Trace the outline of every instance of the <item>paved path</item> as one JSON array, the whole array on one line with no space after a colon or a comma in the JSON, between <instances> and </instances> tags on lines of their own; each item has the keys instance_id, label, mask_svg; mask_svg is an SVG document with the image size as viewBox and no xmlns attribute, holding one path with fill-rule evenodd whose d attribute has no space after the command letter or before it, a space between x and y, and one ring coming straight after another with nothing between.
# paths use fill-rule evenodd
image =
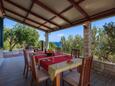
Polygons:
<instances>
[{"instance_id":1,"label":"paved path","mask_svg":"<svg viewBox=\"0 0 115 86\"><path fill-rule=\"evenodd\" d=\"M5 59L5 60L1 67L0 68L0 86L30 86L30 80L28 79L29 80L24 79L23 74L22 76L24 61L23 56L18 56L20 57L6 58ZM104 73L100 73L93 71L95 72L92 72L91 86L115 86L115 76L112 76L108 74ZM46 86L42 84L41 86ZM67 84L66 86L68 86Z\"/></svg>"}]
</instances>

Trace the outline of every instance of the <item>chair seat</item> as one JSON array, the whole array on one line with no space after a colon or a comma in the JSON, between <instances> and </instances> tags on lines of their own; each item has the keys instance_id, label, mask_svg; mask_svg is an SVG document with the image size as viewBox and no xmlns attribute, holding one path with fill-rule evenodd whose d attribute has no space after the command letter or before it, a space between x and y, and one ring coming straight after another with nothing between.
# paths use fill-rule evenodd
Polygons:
<instances>
[{"instance_id":1,"label":"chair seat","mask_svg":"<svg viewBox=\"0 0 115 86\"><path fill-rule=\"evenodd\" d=\"M76 72L81 73L82 69L82 65L81 65L76 68L72 69L72 71L78 71Z\"/></svg>"},{"instance_id":2,"label":"chair seat","mask_svg":"<svg viewBox=\"0 0 115 86\"><path fill-rule=\"evenodd\" d=\"M78 86L80 78L80 73L77 72L77 71L73 71L69 73L67 74L69 75L64 76L63 80L72 85L73 86Z\"/></svg>"},{"instance_id":3,"label":"chair seat","mask_svg":"<svg viewBox=\"0 0 115 86\"><path fill-rule=\"evenodd\" d=\"M49 76L46 71L42 70L38 70L37 73L38 81L41 82L48 79L49 77Z\"/></svg>"}]
</instances>

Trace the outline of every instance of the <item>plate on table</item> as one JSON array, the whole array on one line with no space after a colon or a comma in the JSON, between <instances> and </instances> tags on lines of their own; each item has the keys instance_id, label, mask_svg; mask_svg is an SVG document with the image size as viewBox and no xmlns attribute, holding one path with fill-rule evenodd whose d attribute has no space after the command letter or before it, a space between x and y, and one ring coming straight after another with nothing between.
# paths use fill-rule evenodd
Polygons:
<instances>
[{"instance_id":1,"label":"plate on table","mask_svg":"<svg viewBox=\"0 0 115 86\"><path fill-rule=\"evenodd\" d=\"M68 65L69 64L72 64L74 62L71 60L67 60Z\"/></svg>"},{"instance_id":2,"label":"plate on table","mask_svg":"<svg viewBox=\"0 0 115 86\"><path fill-rule=\"evenodd\" d=\"M52 61L49 59L43 59L43 61Z\"/></svg>"}]
</instances>

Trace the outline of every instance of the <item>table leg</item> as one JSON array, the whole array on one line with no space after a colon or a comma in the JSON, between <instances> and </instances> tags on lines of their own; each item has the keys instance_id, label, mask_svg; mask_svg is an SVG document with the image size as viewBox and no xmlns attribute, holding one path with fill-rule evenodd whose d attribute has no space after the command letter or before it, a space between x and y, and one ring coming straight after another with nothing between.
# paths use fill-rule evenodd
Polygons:
<instances>
[{"instance_id":1,"label":"table leg","mask_svg":"<svg viewBox=\"0 0 115 86\"><path fill-rule=\"evenodd\" d=\"M55 83L56 85L54 86L60 86L60 74L58 74L55 79Z\"/></svg>"}]
</instances>

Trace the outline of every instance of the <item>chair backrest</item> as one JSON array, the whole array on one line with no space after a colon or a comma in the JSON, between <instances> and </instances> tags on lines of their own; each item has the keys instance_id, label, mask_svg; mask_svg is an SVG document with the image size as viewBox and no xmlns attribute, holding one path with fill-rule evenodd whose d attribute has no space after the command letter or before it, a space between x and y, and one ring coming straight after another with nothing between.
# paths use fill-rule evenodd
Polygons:
<instances>
[{"instance_id":1,"label":"chair backrest","mask_svg":"<svg viewBox=\"0 0 115 86\"><path fill-rule=\"evenodd\" d=\"M32 76L34 80L37 80L38 79L37 75L38 71L37 73L38 69L38 65L37 65L35 57L32 56L30 57L31 59L32 71Z\"/></svg>"},{"instance_id":2,"label":"chair backrest","mask_svg":"<svg viewBox=\"0 0 115 86\"><path fill-rule=\"evenodd\" d=\"M61 48L56 48L56 52L60 52L58 53L62 52Z\"/></svg>"},{"instance_id":3,"label":"chair backrest","mask_svg":"<svg viewBox=\"0 0 115 86\"><path fill-rule=\"evenodd\" d=\"M25 64L29 65L30 63L29 50L25 49L23 50L24 56Z\"/></svg>"},{"instance_id":4,"label":"chair backrest","mask_svg":"<svg viewBox=\"0 0 115 86\"><path fill-rule=\"evenodd\" d=\"M80 52L80 50L78 49L72 49L71 52L71 56L77 58L79 58Z\"/></svg>"},{"instance_id":5,"label":"chair backrest","mask_svg":"<svg viewBox=\"0 0 115 86\"><path fill-rule=\"evenodd\" d=\"M29 64L28 63L26 51L24 48L23 52L25 64Z\"/></svg>"},{"instance_id":6,"label":"chair backrest","mask_svg":"<svg viewBox=\"0 0 115 86\"><path fill-rule=\"evenodd\" d=\"M82 69L81 73L80 78L79 86L89 86L90 84L91 70L92 64L93 56L89 56L91 57L83 58Z\"/></svg>"}]
</instances>

